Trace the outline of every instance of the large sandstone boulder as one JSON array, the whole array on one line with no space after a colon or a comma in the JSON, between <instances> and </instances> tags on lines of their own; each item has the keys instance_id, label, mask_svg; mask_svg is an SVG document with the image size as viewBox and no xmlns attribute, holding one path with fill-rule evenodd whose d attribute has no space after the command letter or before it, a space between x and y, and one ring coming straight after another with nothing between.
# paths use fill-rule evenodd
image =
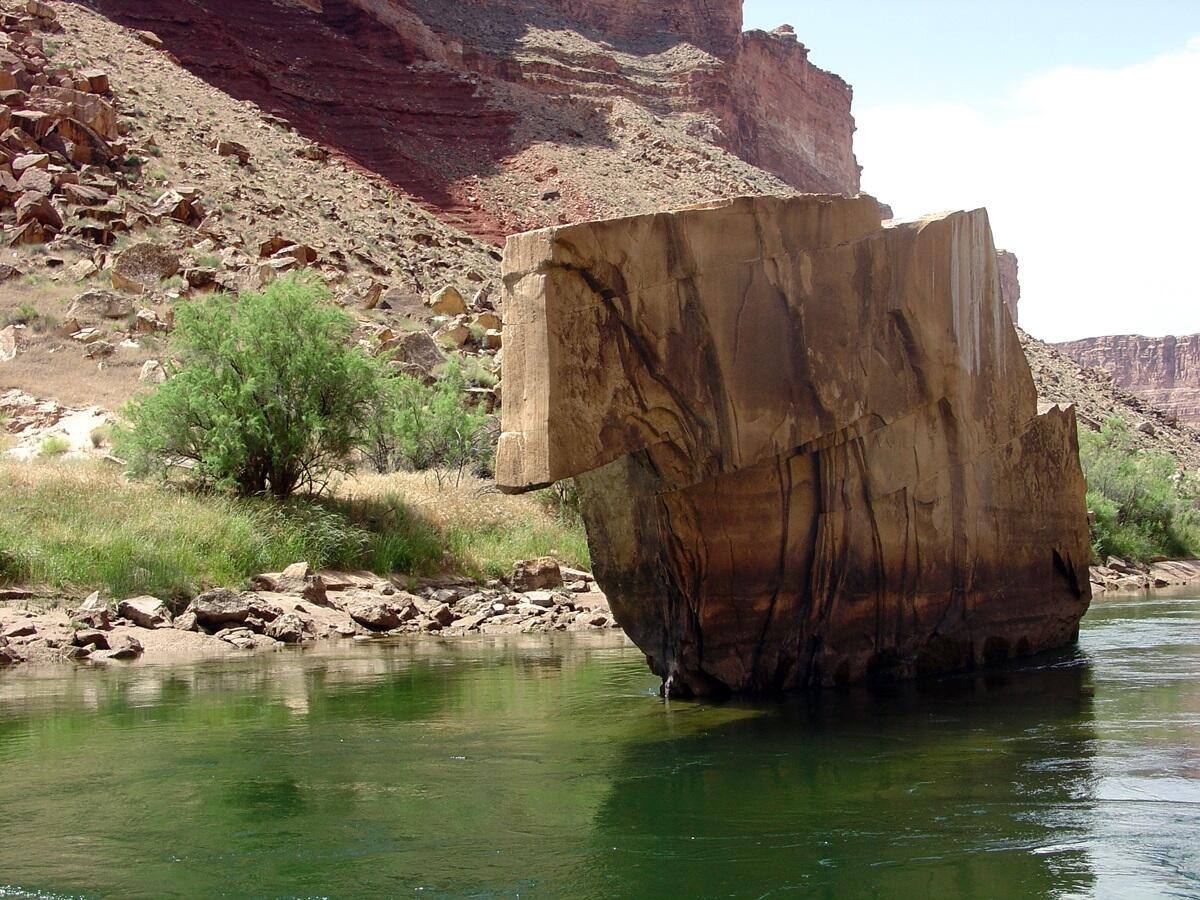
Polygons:
<instances>
[{"instance_id":1,"label":"large sandstone boulder","mask_svg":"<svg viewBox=\"0 0 1200 900\"><path fill-rule=\"evenodd\" d=\"M808 195L738 199L676 212L542 230L510 238L505 253L504 418L496 471L502 487L519 492L576 476L596 575L619 623L645 652L669 693L773 690L961 669L1068 644L1090 600L1088 528L1073 409L1054 408L1039 416L1032 377L1001 299L995 252L985 211L954 213L884 227L874 199Z\"/></svg>"},{"instance_id":2,"label":"large sandstone boulder","mask_svg":"<svg viewBox=\"0 0 1200 900\"><path fill-rule=\"evenodd\" d=\"M143 242L132 246L118 255L111 271L112 286L118 290L133 292L141 292L158 286L160 281L174 276L179 270L180 264L178 254L168 248L149 242Z\"/></svg>"},{"instance_id":3,"label":"large sandstone boulder","mask_svg":"<svg viewBox=\"0 0 1200 900\"><path fill-rule=\"evenodd\" d=\"M140 627L151 629L165 627L171 623L172 616L164 603L157 598L150 596L141 596L121 601L118 605L117 613Z\"/></svg>"}]
</instances>

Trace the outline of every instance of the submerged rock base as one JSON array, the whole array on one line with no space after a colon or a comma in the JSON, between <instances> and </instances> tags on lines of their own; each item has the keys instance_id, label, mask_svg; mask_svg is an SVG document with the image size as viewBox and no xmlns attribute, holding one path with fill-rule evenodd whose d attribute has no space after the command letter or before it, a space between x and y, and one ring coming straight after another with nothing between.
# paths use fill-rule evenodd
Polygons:
<instances>
[{"instance_id":1,"label":"submerged rock base","mask_svg":"<svg viewBox=\"0 0 1200 900\"><path fill-rule=\"evenodd\" d=\"M1033 380L1001 297L996 257L986 211L958 212L884 227L874 199L810 195L791 198L744 198L676 212L542 230L509 238L505 256L505 406L497 478L509 490L524 490L577 476L596 576L618 620L674 695L776 690L935 673L992 663L1070 643L1090 600L1088 528L1073 409L1051 408L1039 415Z\"/></svg>"}]
</instances>

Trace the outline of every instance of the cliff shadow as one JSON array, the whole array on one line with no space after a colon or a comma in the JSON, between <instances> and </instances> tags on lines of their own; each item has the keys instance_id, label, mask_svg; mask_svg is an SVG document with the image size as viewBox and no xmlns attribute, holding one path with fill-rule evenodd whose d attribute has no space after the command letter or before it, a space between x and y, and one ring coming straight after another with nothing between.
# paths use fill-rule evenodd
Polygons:
<instances>
[{"instance_id":1,"label":"cliff shadow","mask_svg":"<svg viewBox=\"0 0 1200 900\"><path fill-rule=\"evenodd\" d=\"M405 4L436 30L451 33L489 52L508 55L518 48L530 27L546 31L572 32L592 42L632 56L648 56L663 53L684 42L720 57L731 53L741 32L741 17L715 13L710 2L629 2L605 5L594 0L576 0L574 14L567 11L573 0L405 0ZM741 11L741 0L720 5Z\"/></svg>"},{"instance_id":2,"label":"cliff shadow","mask_svg":"<svg viewBox=\"0 0 1200 900\"><path fill-rule=\"evenodd\" d=\"M611 144L605 125L582 109L547 96L543 102L554 105L553 125L516 130L512 126L523 111L480 88L481 77L428 61L417 47L346 0L324 0L320 13L293 3L245 0L75 0L126 27L154 32L184 68L236 99L252 101L264 111L285 120L303 136L331 148L351 162L381 176L454 225L483 238L500 239L507 233L502 221L473 201L464 180L500 171L503 159L540 140L603 146ZM246 136L230 134L221 136L235 141Z\"/></svg>"}]
</instances>

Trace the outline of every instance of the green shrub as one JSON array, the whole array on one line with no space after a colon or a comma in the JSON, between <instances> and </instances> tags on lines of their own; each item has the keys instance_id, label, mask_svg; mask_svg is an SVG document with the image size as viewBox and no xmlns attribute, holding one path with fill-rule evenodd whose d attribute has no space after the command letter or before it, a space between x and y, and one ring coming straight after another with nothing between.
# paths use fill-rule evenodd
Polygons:
<instances>
[{"instance_id":1,"label":"green shrub","mask_svg":"<svg viewBox=\"0 0 1200 900\"><path fill-rule=\"evenodd\" d=\"M19 325L31 325L37 322L40 318L40 314L35 306L28 301L23 301L17 308L5 317L6 324Z\"/></svg>"},{"instance_id":2,"label":"green shrub","mask_svg":"<svg viewBox=\"0 0 1200 900\"><path fill-rule=\"evenodd\" d=\"M1122 420L1114 418L1107 421L1098 433L1080 429L1080 457L1088 484L1087 503L1095 518L1092 530L1093 551L1098 560L1114 555L1144 563L1156 556L1175 558L1200 555L1200 509L1196 483L1178 470L1174 459L1169 454L1150 452L1136 447L1130 430Z\"/></svg>"},{"instance_id":3,"label":"green shrub","mask_svg":"<svg viewBox=\"0 0 1200 900\"><path fill-rule=\"evenodd\" d=\"M111 425L105 424L92 429L88 436L94 449L99 449L111 443L113 429Z\"/></svg>"},{"instance_id":4,"label":"green shrub","mask_svg":"<svg viewBox=\"0 0 1200 900\"><path fill-rule=\"evenodd\" d=\"M68 439L60 435L51 435L45 439L38 451L38 455L43 458L51 458L65 454L70 450L70 443Z\"/></svg>"},{"instance_id":5,"label":"green shrub","mask_svg":"<svg viewBox=\"0 0 1200 900\"><path fill-rule=\"evenodd\" d=\"M439 367L436 374L443 375L457 368L466 385L472 385L484 388L494 388L499 380L495 373L484 364L479 357L468 356L464 357L456 357Z\"/></svg>"},{"instance_id":6,"label":"green shrub","mask_svg":"<svg viewBox=\"0 0 1200 900\"><path fill-rule=\"evenodd\" d=\"M221 293L177 306L170 353L181 362L168 368L169 379L152 393L129 404L124 411L129 425L113 433L117 448L135 475L165 474L175 466L186 466L199 486L232 488L245 497L267 493L284 499L298 490L320 493L332 472L344 469L352 452L366 441L368 424L379 409L385 378L382 365L349 342L354 322L346 313L322 302L328 295L323 287L311 281L291 276L274 283L260 293L244 293L238 299Z\"/></svg>"},{"instance_id":7,"label":"green shrub","mask_svg":"<svg viewBox=\"0 0 1200 900\"><path fill-rule=\"evenodd\" d=\"M455 361L446 365L443 376L430 385L410 376L400 375L389 380L379 400L370 427L370 439L365 452L372 465L381 473L399 470L486 474L490 469L494 452L486 414L466 402L466 383L462 369Z\"/></svg>"}]
</instances>

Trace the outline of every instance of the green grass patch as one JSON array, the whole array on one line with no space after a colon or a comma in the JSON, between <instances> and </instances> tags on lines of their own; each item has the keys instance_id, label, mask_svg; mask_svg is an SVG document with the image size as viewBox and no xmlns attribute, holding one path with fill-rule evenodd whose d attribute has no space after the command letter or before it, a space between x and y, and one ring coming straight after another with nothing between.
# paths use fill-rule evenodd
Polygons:
<instances>
[{"instance_id":1,"label":"green grass patch","mask_svg":"<svg viewBox=\"0 0 1200 900\"><path fill-rule=\"evenodd\" d=\"M534 504L503 523L468 514L468 502L453 521L435 522L399 491L379 490L364 496L279 501L186 491L151 483L128 482L110 468L94 462L57 460L40 462L0 461L0 496L6 497L4 517L0 517L0 583L36 585L80 595L98 589L115 598L149 593L178 603L209 587L242 585L247 577L302 561L319 568L358 569L415 576L455 573L491 578L507 573L518 559L550 554L575 566L587 566L587 548L581 525L548 517ZM436 494L424 503L446 506Z\"/></svg>"},{"instance_id":2,"label":"green grass patch","mask_svg":"<svg viewBox=\"0 0 1200 900\"><path fill-rule=\"evenodd\" d=\"M70 450L70 443L67 438L57 435L53 435L46 438L39 448L38 454L42 459L51 458L65 454Z\"/></svg>"},{"instance_id":3,"label":"green grass patch","mask_svg":"<svg viewBox=\"0 0 1200 900\"><path fill-rule=\"evenodd\" d=\"M498 578L509 573L515 561L545 556L551 556L572 567L587 569L590 564L587 542L582 527L568 523L531 518L514 526L496 523L485 524L477 527L454 526L446 531L448 548L464 572L478 579Z\"/></svg>"}]
</instances>

